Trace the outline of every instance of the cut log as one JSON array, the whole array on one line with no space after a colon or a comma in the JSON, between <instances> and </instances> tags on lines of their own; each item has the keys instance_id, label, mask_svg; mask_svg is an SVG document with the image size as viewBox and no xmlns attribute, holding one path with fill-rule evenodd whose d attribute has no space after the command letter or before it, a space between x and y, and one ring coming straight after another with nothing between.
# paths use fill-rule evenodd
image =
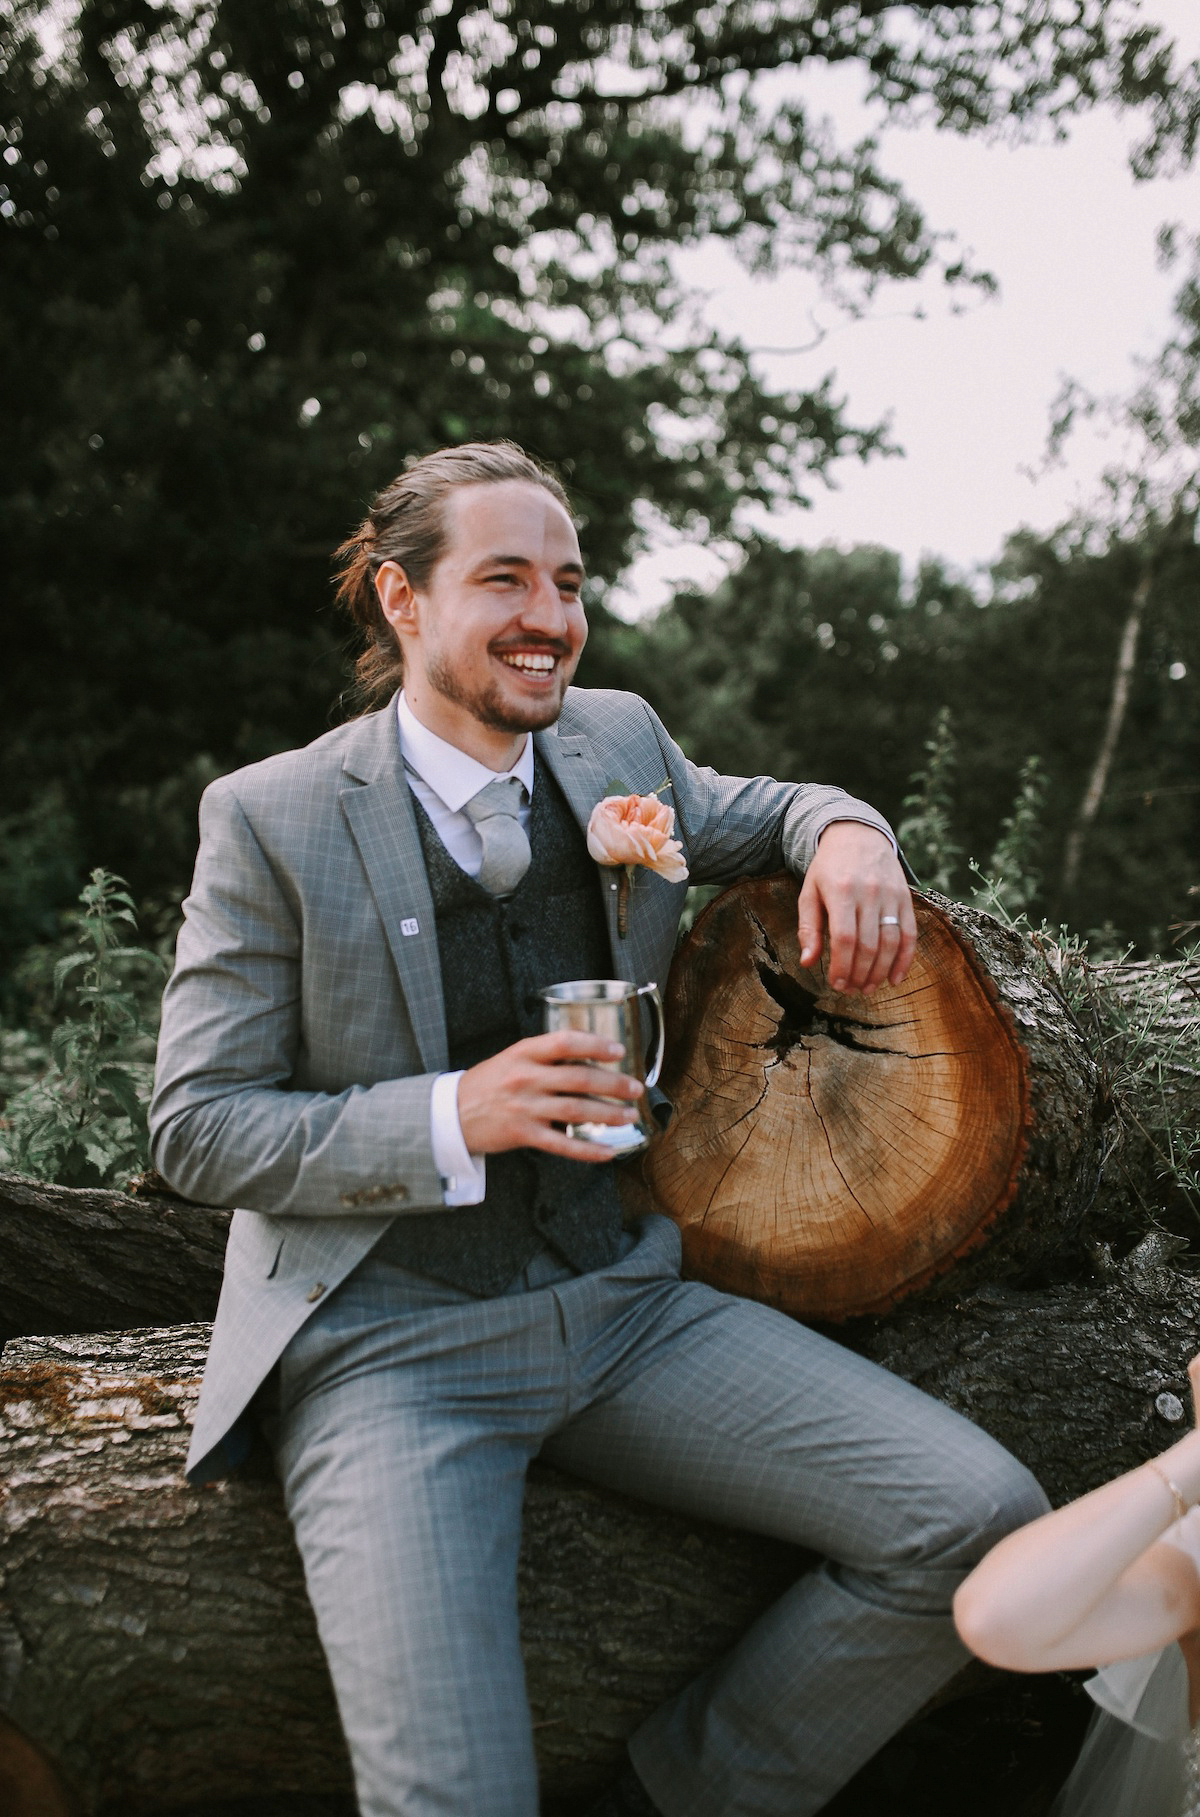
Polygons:
<instances>
[{"instance_id":1,"label":"cut log","mask_svg":"<svg viewBox=\"0 0 1200 1817\"><path fill-rule=\"evenodd\" d=\"M180 1472L208 1331L194 1327L108 1337L58 1338L9 1344L0 1381L0 1708L57 1763L87 1812L129 1817L153 1809L262 1794L335 1793L348 1787L348 1770L299 1565L276 1485L269 1479L186 1488ZM627 1735L662 1698L721 1653L805 1563L801 1554L780 1544L684 1520L536 1468L528 1485L521 1577L523 1638L539 1759L548 1796L588 1791L607 1775ZM1076 1495L1174 1442L1186 1416L1186 1366L1200 1328L1200 1283L1154 1257L1153 1241L1104 1280L1024 1294L987 1286L953 1308L923 1303L851 1329L859 1347L981 1423L1035 1470L1056 1502Z\"/></svg>"},{"instance_id":2,"label":"cut log","mask_svg":"<svg viewBox=\"0 0 1200 1817\"><path fill-rule=\"evenodd\" d=\"M734 1272L718 1282L758 1292L805 1316L831 1319L869 1308L853 1291L867 1257L865 1220L844 1192L827 1228L805 1209L792 1268L802 1279L777 1291L769 1270L745 1263L755 1219L728 1210L730 1183L751 1163L774 1170L758 1221L770 1216L781 1251L815 1152L830 1184L827 1129L850 1142L859 1168L876 1180L912 1167L910 1135L928 1139L913 1093L927 1087L934 1063L868 1050L897 1040L897 1031L879 1026L897 1013L884 992L869 1001L831 999L813 976L792 971L791 884L771 887L776 963L765 967L772 990L793 993L787 1013L759 975L745 884L724 896L680 951L668 990L673 1019L666 1075L681 1105L678 1123L649 1159L666 1205L686 1226L689 1261L731 1221L749 1241L720 1241ZM1088 1206L1092 1232L1115 1205L1162 1202L1161 1156L1132 1119L1114 1119L1105 1080L1130 1072L1110 1006L1126 1012L1143 1050L1131 1111L1146 1126L1166 1107L1179 1131L1200 1128L1199 963L1152 961L1097 966L1089 974L1097 1005L1079 1030L1026 944L987 916L932 896L918 906L925 936L913 978L926 977L928 998L943 992L947 975L986 1038L999 1042L1001 1083L1010 1064L1028 1085L1029 1125L1014 1117L964 1125L964 1140L941 1176L950 1200L950 1228L937 1237L924 1194L914 1204L913 1255L898 1243L896 1301L915 1291L928 1268L953 1268L944 1285L954 1293L978 1277L1081 1264L1074 1253L1078 1216ZM230 1213L172 1198L64 1189L0 1173L0 1337L141 1327L213 1316ZM722 1135L752 1086L778 1136L789 1093L794 1107L802 1064L833 1103L799 1092L798 1122L776 1144L758 1139L742 1153ZM843 1310L836 1295L810 1293L825 1239L833 1244L835 1274L853 1290ZM962 1243L988 1240L965 1271L955 1241L931 1261L922 1249L955 1234L960 1220L968 1226ZM1012 1169L999 1165L1006 1141L1014 1152L1027 1142L1013 1203L997 1211ZM953 1197L954 1178L968 1170L970 1142L983 1152L975 1194ZM628 1164L622 1186L635 1209L654 1202ZM731 1177L704 1210L728 1148ZM902 1079L908 1099L892 1104L880 1087ZM859 1086L871 1096L860 1117L847 1107ZM699 993L711 982L715 999L706 1010ZM740 1015L750 1015L749 1033L734 1034Z\"/></svg>"},{"instance_id":3,"label":"cut log","mask_svg":"<svg viewBox=\"0 0 1200 1817\"><path fill-rule=\"evenodd\" d=\"M21 1335L98 1331L212 1319L219 1293L230 1212L170 1198L143 1198L117 1192L63 1188L0 1172L0 1340Z\"/></svg>"},{"instance_id":4,"label":"cut log","mask_svg":"<svg viewBox=\"0 0 1200 1817\"><path fill-rule=\"evenodd\" d=\"M188 1488L181 1472L209 1332L196 1326L157 1332L10 1342L0 1367L0 1708L53 1758L88 1812L130 1817L156 1808L273 1794L349 1791L348 1767L301 1570L277 1487L271 1478ZM804 1560L794 1549L681 1520L535 1467L527 1489L520 1584L528 1682L543 1783L551 1796L592 1788L613 1769L627 1735L660 1700L721 1653L796 1574Z\"/></svg>"},{"instance_id":5,"label":"cut log","mask_svg":"<svg viewBox=\"0 0 1200 1817\"><path fill-rule=\"evenodd\" d=\"M932 895L917 898L920 941L909 978L868 998L832 993L823 963L808 973L798 965L795 880L784 875L742 882L709 905L676 955L665 1000L670 1040L661 1082L677 1113L641 1164L650 1198L682 1228L686 1272L811 1320L837 1321L895 1306L953 1268L956 1292L985 1277L1032 1274L1069 1256L1097 1183L1108 1100L1081 1029L1023 941L991 917Z\"/></svg>"}]
</instances>

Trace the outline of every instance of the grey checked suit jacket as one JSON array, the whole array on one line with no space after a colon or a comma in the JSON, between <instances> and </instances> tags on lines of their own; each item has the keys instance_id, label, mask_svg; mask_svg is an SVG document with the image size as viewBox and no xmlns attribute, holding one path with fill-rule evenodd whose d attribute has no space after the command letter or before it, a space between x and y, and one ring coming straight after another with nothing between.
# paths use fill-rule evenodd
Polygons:
<instances>
[{"instance_id":1,"label":"grey checked suit jacket","mask_svg":"<svg viewBox=\"0 0 1200 1817\"><path fill-rule=\"evenodd\" d=\"M392 704L314 742L221 778L203 796L199 856L163 1014L150 1128L155 1165L179 1192L201 1202L235 1206L224 1280L188 1462L194 1481L219 1473L228 1460L221 1446L285 1347L319 1301L363 1258L393 1216L437 1216L445 1195L432 1155L429 1104L434 1076L447 1068L446 1029L433 909ZM888 830L874 810L833 788L722 776L689 763L645 702L630 693L571 689L558 724L535 740L582 828L612 783L672 802L692 882L721 882L782 867L802 875L822 829L835 818L855 818ZM615 873L597 866L612 946L613 975L641 983L666 979L686 887L639 871L631 899L627 939L617 937Z\"/></svg>"}]
</instances>

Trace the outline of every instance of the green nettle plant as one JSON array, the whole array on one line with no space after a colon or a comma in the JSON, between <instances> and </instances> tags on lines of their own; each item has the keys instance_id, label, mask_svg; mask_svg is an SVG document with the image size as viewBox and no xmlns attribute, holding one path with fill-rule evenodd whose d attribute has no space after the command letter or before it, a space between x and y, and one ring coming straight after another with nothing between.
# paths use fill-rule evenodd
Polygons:
<instances>
[{"instance_id":1,"label":"green nettle plant","mask_svg":"<svg viewBox=\"0 0 1200 1817\"><path fill-rule=\"evenodd\" d=\"M1042 887L1042 876L1039 859L1043 840L1042 818L1048 783L1039 758L1035 755L1028 757L1020 770L1017 794L1012 811L1003 823L997 844L985 871L971 859L968 866L980 882L973 894L975 905L1011 918L1029 912Z\"/></svg>"},{"instance_id":2,"label":"green nettle plant","mask_svg":"<svg viewBox=\"0 0 1200 1817\"><path fill-rule=\"evenodd\" d=\"M957 758L957 750L950 709L944 706L938 713L931 738L926 742L927 764L912 777L912 792L903 799L904 816L897 831L899 842L922 887L954 895L954 877L963 855L952 833L953 795Z\"/></svg>"},{"instance_id":3,"label":"green nettle plant","mask_svg":"<svg viewBox=\"0 0 1200 1817\"><path fill-rule=\"evenodd\" d=\"M148 1165L146 1107L153 1065L154 1033L147 1006L149 984L162 979L165 963L159 954L129 942L138 925L133 902L120 877L96 868L80 896L76 948L59 960L54 969L54 990L64 1013L50 1040L50 1062L42 1076L10 1099L5 1112L4 1148L8 1165L22 1173L68 1186L121 1185Z\"/></svg>"}]
</instances>

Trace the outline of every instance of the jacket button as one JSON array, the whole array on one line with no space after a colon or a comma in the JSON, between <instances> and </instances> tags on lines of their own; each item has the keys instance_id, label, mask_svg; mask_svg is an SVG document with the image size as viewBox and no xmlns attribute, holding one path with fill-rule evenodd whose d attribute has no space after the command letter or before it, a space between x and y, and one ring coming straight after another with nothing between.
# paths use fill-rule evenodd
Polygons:
<instances>
[{"instance_id":1,"label":"jacket button","mask_svg":"<svg viewBox=\"0 0 1200 1817\"><path fill-rule=\"evenodd\" d=\"M326 1283L318 1281L309 1291L306 1298L309 1303L313 1303L320 1299L327 1290Z\"/></svg>"}]
</instances>

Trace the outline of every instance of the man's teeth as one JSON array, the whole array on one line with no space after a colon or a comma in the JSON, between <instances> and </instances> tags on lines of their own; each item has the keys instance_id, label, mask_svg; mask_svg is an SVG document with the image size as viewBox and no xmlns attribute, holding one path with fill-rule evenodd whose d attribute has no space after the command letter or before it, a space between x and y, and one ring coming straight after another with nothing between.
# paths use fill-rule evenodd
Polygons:
<instances>
[{"instance_id":1,"label":"man's teeth","mask_svg":"<svg viewBox=\"0 0 1200 1817\"><path fill-rule=\"evenodd\" d=\"M547 654L538 655L521 653L505 654L500 658L508 665L529 673L546 674L552 671L555 665L556 659L553 655Z\"/></svg>"}]
</instances>

